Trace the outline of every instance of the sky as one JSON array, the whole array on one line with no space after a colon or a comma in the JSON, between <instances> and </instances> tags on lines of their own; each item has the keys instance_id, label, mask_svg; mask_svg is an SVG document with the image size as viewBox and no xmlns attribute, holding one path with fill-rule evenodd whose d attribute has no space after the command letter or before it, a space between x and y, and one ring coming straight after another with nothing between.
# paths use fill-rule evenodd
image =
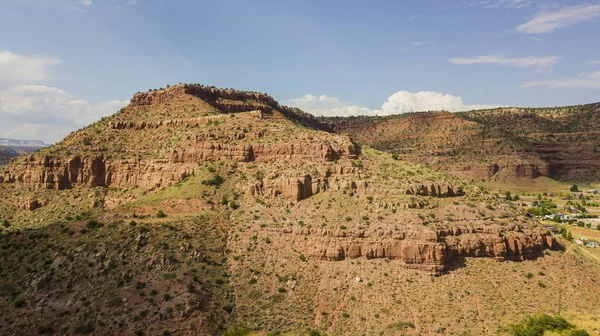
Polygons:
<instances>
[{"instance_id":1,"label":"sky","mask_svg":"<svg viewBox=\"0 0 600 336\"><path fill-rule=\"evenodd\" d=\"M600 1L496 0L435 0L409 1L307 0L303 1L261 0L0 0L0 137L43 140L48 143L60 141L66 135L118 110L126 105L135 92L181 83L199 83L221 87L266 92L285 105L295 106L316 115L381 115L430 110L456 111L499 106L559 106L600 102Z\"/></svg>"}]
</instances>

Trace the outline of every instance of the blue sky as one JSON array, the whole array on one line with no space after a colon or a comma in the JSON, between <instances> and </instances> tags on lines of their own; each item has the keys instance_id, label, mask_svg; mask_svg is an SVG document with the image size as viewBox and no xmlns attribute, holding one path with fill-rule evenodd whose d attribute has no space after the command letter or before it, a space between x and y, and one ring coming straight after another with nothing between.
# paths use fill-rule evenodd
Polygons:
<instances>
[{"instance_id":1,"label":"blue sky","mask_svg":"<svg viewBox=\"0 0 600 336\"><path fill-rule=\"evenodd\" d=\"M70 132L117 110L136 92L182 82L192 82L266 92L282 102L321 115L388 114L419 110L447 109L452 111L491 106L552 106L595 102L600 101L600 1L481 0L409 1L282 1L104 0L0 0L0 28L4 33L0 39L0 137L33 138L55 143Z\"/></svg>"}]
</instances>

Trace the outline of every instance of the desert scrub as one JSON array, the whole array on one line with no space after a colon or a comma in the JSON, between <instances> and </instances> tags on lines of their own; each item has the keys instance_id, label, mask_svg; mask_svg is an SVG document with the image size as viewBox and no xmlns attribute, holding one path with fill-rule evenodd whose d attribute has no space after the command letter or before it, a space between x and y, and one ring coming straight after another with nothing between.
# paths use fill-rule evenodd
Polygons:
<instances>
[{"instance_id":1,"label":"desert scrub","mask_svg":"<svg viewBox=\"0 0 600 336\"><path fill-rule=\"evenodd\" d=\"M224 180L223 179L222 177L217 174L214 174L211 178L207 180L203 180L201 183L204 185L211 186L218 186L222 184Z\"/></svg>"},{"instance_id":2,"label":"desert scrub","mask_svg":"<svg viewBox=\"0 0 600 336\"><path fill-rule=\"evenodd\" d=\"M410 322L400 321L393 323L388 325L387 327L388 329L403 330L410 328L415 328L414 324Z\"/></svg>"},{"instance_id":3,"label":"desert scrub","mask_svg":"<svg viewBox=\"0 0 600 336\"><path fill-rule=\"evenodd\" d=\"M86 228L91 229L96 229L101 228L105 225L103 223L96 221L98 220L90 219L86 224Z\"/></svg>"},{"instance_id":4,"label":"desert scrub","mask_svg":"<svg viewBox=\"0 0 600 336\"><path fill-rule=\"evenodd\" d=\"M552 316L543 314L541 315L529 317L516 324L513 324L505 328L501 328L501 331L508 332L509 335L514 336L543 336L547 330L548 331L570 336L590 336L586 331L579 329L575 329L575 326L560 316ZM571 331L568 333L564 333L567 331Z\"/></svg>"}]
</instances>

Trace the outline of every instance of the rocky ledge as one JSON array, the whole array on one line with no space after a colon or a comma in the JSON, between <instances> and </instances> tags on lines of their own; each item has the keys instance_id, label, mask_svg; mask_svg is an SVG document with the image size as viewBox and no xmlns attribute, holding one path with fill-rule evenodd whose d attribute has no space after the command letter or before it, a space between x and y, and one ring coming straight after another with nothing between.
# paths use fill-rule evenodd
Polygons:
<instances>
[{"instance_id":1,"label":"rocky ledge","mask_svg":"<svg viewBox=\"0 0 600 336\"><path fill-rule=\"evenodd\" d=\"M313 258L334 261L364 257L368 259L381 258L400 261L408 268L420 269L438 274L447 269L453 260L468 257L481 257L494 258L499 261L532 259L540 255L545 248L557 248L556 240L543 228L537 226L525 228L519 225L483 225L479 226L466 226L434 231L426 227L417 226L395 231L373 231L369 232L362 230L353 231L299 228L285 228L281 231L285 239L291 240L289 244L301 245L304 254ZM307 239L295 239L294 236L303 236Z\"/></svg>"}]
</instances>

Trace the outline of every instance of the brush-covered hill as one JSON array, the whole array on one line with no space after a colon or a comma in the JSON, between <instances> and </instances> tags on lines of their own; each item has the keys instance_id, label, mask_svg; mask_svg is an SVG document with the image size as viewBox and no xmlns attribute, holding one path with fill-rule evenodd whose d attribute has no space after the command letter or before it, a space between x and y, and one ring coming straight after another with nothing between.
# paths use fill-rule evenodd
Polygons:
<instances>
[{"instance_id":1,"label":"brush-covered hill","mask_svg":"<svg viewBox=\"0 0 600 336\"><path fill-rule=\"evenodd\" d=\"M512 182L544 176L563 181L600 181L600 149L599 145L600 103L576 106L549 108L501 108L457 113L439 112L413 113L384 117L320 118L339 132L352 136L355 140L369 145L375 148L396 154L411 161L425 164L458 177L473 180Z\"/></svg>"},{"instance_id":2,"label":"brush-covered hill","mask_svg":"<svg viewBox=\"0 0 600 336\"><path fill-rule=\"evenodd\" d=\"M4 334L187 335L219 335L229 331L302 335L309 332L336 335L494 334L499 326L520 320L525 314L556 313L555 296L563 292L562 312L582 311L594 319L600 294L596 289L599 265L549 232L534 219L482 189L419 164L394 159L392 155L363 145L346 135L331 133L312 116L280 105L266 94L219 89L198 85L177 85L168 89L136 94L129 105L115 114L68 136L64 141L41 151L13 159L0 175L0 251L3 261L0 265L0 325Z\"/></svg>"}]
</instances>

